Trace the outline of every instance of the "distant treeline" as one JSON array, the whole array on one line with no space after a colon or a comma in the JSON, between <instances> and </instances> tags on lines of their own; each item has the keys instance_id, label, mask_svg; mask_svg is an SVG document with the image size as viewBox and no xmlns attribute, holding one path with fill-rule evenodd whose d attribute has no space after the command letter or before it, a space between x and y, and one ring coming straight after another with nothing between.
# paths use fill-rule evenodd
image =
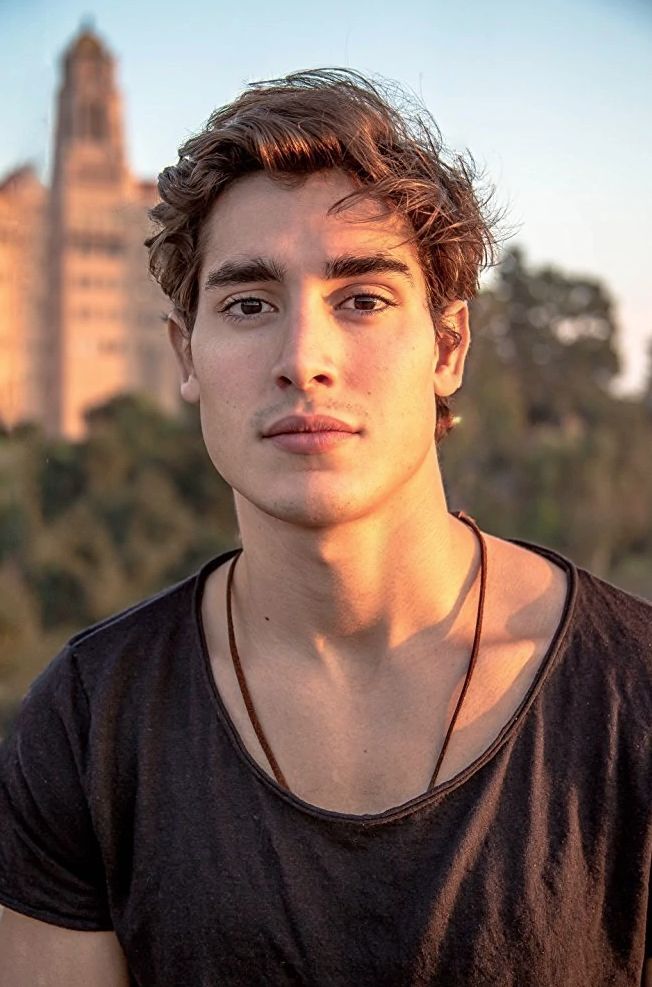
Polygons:
<instances>
[{"instance_id":1,"label":"distant treeline","mask_svg":"<svg viewBox=\"0 0 652 987\"><path fill-rule=\"evenodd\" d=\"M594 280L573 278L553 269L529 270L518 250L508 253L490 287L472 305L473 347L464 387L454 407L461 421L441 446L440 455L451 507L467 510L490 532L548 545L631 591L652 598L652 471L651 467L652 381L638 397L616 397L611 386L618 371L614 314L606 289ZM238 543L231 491L215 472L205 452L194 408L168 419L142 398L127 395L89 413L86 440L76 444L46 438L40 429L27 425L0 436L0 730L32 678L73 632L192 572L208 557Z\"/></svg>"}]
</instances>

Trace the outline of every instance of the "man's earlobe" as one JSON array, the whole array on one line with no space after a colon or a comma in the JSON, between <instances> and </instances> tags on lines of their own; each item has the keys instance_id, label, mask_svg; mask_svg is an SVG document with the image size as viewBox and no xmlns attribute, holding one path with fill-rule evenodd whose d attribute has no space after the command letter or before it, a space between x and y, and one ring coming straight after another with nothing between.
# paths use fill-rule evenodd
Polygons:
<instances>
[{"instance_id":1,"label":"man's earlobe","mask_svg":"<svg viewBox=\"0 0 652 987\"><path fill-rule=\"evenodd\" d=\"M462 382L465 363L470 343L468 307L467 302L459 300L450 304L443 313L437 330L436 351L436 363L434 385L435 393L443 397L449 397L458 390Z\"/></svg>"},{"instance_id":2,"label":"man's earlobe","mask_svg":"<svg viewBox=\"0 0 652 987\"><path fill-rule=\"evenodd\" d=\"M199 402L200 395L198 382L194 374L190 374L187 379L182 381L180 387L180 392L182 397L186 402L195 404Z\"/></svg>"},{"instance_id":3,"label":"man's earlobe","mask_svg":"<svg viewBox=\"0 0 652 987\"><path fill-rule=\"evenodd\" d=\"M179 368L181 377L180 392L183 399L190 403L198 403L200 396L199 383L195 375L192 354L190 333L180 312L175 308L169 315L167 324L169 337Z\"/></svg>"}]
</instances>

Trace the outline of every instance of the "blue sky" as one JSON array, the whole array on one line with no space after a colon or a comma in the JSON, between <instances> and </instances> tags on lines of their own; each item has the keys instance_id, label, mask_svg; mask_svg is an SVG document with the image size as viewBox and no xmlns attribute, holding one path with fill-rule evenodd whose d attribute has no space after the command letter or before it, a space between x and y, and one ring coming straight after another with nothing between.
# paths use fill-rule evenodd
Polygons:
<instances>
[{"instance_id":1,"label":"blue sky","mask_svg":"<svg viewBox=\"0 0 652 987\"><path fill-rule=\"evenodd\" d=\"M652 195L649 188L652 171L652 6L648 0L557 0L530 4L508 0L460 0L456 2L337 0L320 5L298 0L250 0L238 3L104 0L0 0L0 174L29 159L47 176L58 57L87 17L119 59L119 80L125 98L128 151L133 169L148 177L176 158L178 144L200 127L214 107L230 100L247 81L320 65L343 65L395 79L421 96L438 121L449 145L470 149L498 188L499 201L507 206L516 237L534 263L553 262L569 272L602 277L615 300L620 324L625 387L634 388L643 378L652 331Z\"/></svg>"}]
</instances>

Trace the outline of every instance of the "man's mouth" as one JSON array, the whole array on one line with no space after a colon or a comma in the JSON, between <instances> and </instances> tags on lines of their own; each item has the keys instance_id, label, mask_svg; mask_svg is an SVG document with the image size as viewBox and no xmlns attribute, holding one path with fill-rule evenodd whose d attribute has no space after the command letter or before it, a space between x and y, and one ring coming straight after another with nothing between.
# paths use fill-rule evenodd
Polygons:
<instances>
[{"instance_id":1,"label":"man's mouth","mask_svg":"<svg viewBox=\"0 0 652 987\"><path fill-rule=\"evenodd\" d=\"M279 448L287 452L306 455L324 453L353 440L359 430L344 421L330 416L320 415L303 416L293 415L278 420L265 430L263 437L270 440Z\"/></svg>"},{"instance_id":2,"label":"man's mouth","mask_svg":"<svg viewBox=\"0 0 652 987\"><path fill-rule=\"evenodd\" d=\"M276 421L263 432L263 437L271 437L283 434L292 434L334 432L353 434L358 431L355 427L339 419L330 416L320 415L303 416L299 415L291 415Z\"/></svg>"}]
</instances>

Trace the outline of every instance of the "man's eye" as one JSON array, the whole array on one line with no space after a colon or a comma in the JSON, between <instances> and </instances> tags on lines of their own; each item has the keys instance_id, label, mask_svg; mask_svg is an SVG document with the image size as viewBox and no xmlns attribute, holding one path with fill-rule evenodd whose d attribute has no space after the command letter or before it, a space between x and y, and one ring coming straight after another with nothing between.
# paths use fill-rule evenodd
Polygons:
<instances>
[{"instance_id":1,"label":"man's eye","mask_svg":"<svg viewBox=\"0 0 652 987\"><path fill-rule=\"evenodd\" d=\"M343 301L339 307L347 311L351 310L361 312L378 312L383 310L387 307L394 304L388 299L379 295L368 293L361 293L351 296Z\"/></svg>"},{"instance_id":2,"label":"man's eye","mask_svg":"<svg viewBox=\"0 0 652 987\"><path fill-rule=\"evenodd\" d=\"M237 298L220 309L220 313L236 319L244 318L268 313L274 311L273 306L268 302L262 299L254 297Z\"/></svg>"}]
</instances>

